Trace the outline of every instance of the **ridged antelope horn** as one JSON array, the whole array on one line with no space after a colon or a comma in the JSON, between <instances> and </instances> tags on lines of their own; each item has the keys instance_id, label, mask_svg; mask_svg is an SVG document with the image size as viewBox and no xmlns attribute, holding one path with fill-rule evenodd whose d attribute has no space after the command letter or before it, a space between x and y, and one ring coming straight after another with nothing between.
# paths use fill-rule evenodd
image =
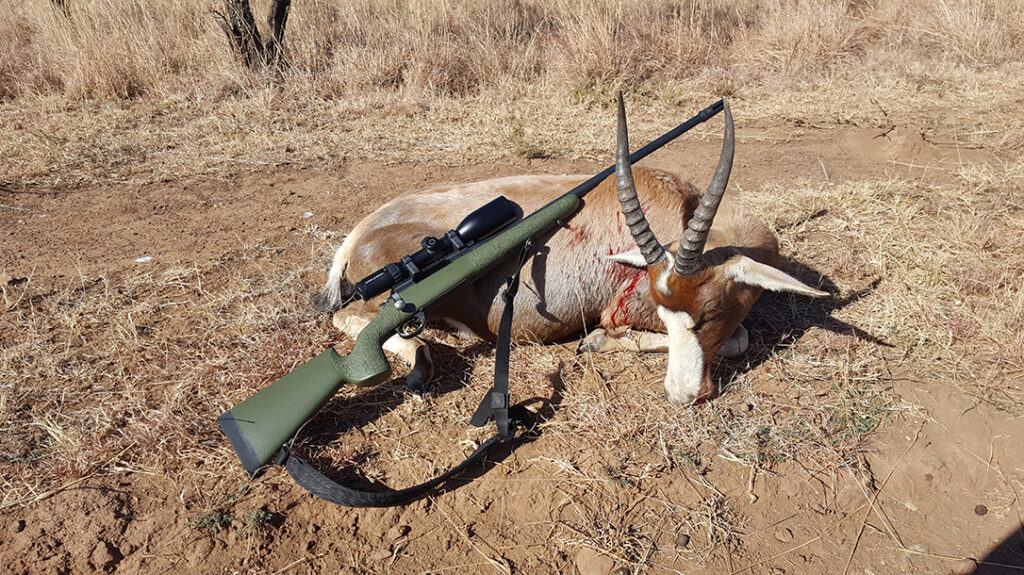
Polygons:
<instances>
[{"instance_id":1,"label":"ridged antelope horn","mask_svg":"<svg viewBox=\"0 0 1024 575\"><path fill-rule=\"evenodd\" d=\"M682 276L690 276L699 272L703 266L703 252L710 228L723 196L730 176L735 146L735 140L733 122L729 105L726 100L724 107L725 131L723 145L718 165L712 180L687 225L675 257L674 272Z\"/></svg>"},{"instance_id":2,"label":"ridged antelope horn","mask_svg":"<svg viewBox=\"0 0 1024 575\"><path fill-rule=\"evenodd\" d=\"M631 170L630 155L623 97L620 92L618 100L618 121L616 167L616 187L623 217L636 243L648 266L655 264L664 257L665 251L652 232L643 212L637 194Z\"/></svg>"}]
</instances>

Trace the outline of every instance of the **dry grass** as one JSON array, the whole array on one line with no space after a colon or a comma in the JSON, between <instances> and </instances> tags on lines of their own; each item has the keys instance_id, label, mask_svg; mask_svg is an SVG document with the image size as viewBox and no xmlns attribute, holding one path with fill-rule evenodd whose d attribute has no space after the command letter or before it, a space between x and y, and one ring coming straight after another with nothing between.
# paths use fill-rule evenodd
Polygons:
<instances>
[{"instance_id":1,"label":"dry grass","mask_svg":"<svg viewBox=\"0 0 1024 575\"><path fill-rule=\"evenodd\" d=\"M297 2L293 8L286 45L289 67L282 76L248 73L233 59L209 10L218 4L163 0L125 9L114 1L72 1L69 19L45 2L17 3L0 26L0 35L11 40L0 46L0 125L6 136L0 144L0 186L59 185L119 181L146 181L238 170L238 163L334 165L351 156L464 163L527 155L531 149L562 157L592 157L604 151L594 133L565 129L583 125L602 130L611 123L603 108L618 88L632 93L637 137L653 136L662 127L652 119L701 106L723 94L743 102L745 122L851 123L878 126L919 121L921 109L948 108L967 142L1021 141L1024 130L1013 95L1023 90L1024 14L1019 4L986 0L880 0L873 2L773 0L658 2L410 2ZM518 121L531 141L516 138Z\"/></svg>"},{"instance_id":2,"label":"dry grass","mask_svg":"<svg viewBox=\"0 0 1024 575\"><path fill-rule=\"evenodd\" d=\"M918 63L951 62L991 66L1019 60L1023 51L1021 6L990 0L882 0L871 2L812 0L747 0L727 3L707 0L598 2L560 1L441 2L425 0L402 3L361 0L353 2L295 2L289 21L287 82L298 82L325 97L339 98L370 91L398 92L436 97L512 90L543 82L550 91L600 92L606 95L621 85L644 91L717 73L725 83L763 82L774 71L791 81L816 81L858 62L878 65L894 53L913 54ZM10 41L0 55L5 98L56 91L71 99L137 98L152 94L202 99L276 80L249 76L238 68L211 14L219 3L167 0L128 7L106 0L71 1L68 16L44 2L20 3L3 25ZM264 6L256 2L257 20Z\"/></svg>"},{"instance_id":3,"label":"dry grass","mask_svg":"<svg viewBox=\"0 0 1024 575\"><path fill-rule=\"evenodd\" d=\"M208 463L230 466L229 453L208 448L215 443L209 418L290 370L301 354L329 344L321 320L308 312L306 301L311 269L277 264L270 257L281 249L266 250L258 244L225 255L219 261L136 276L112 278L76 277L60 290L37 292L30 281L22 286L4 286L0 333L0 378L4 382L0 404L0 426L4 431L0 450L6 457L2 505L89 471L97 462L122 454L111 466L128 470L174 472Z\"/></svg>"},{"instance_id":4,"label":"dry grass","mask_svg":"<svg viewBox=\"0 0 1024 575\"><path fill-rule=\"evenodd\" d=\"M1024 242L1022 208L1016 196L1024 177L1019 165L993 167L972 165L956 171L954 185L942 186L903 181L845 184L820 189L791 189L773 198L771 207L761 207L768 219L791 221L800 214L828 208L828 215L803 224L788 237L795 252L836 271L828 275L840 285L867 286L873 278L881 278L871 296L844 309L838 316L902 350L904 360L932 363L933 374L896 374L900 377L946 378L972 396L1012 413L1017 412L1022 390L1016 381L1024 368L1021 331L1024 279ZM865 226L873 231L869 234L862 233Z\"/></svg>"}]
</instances>

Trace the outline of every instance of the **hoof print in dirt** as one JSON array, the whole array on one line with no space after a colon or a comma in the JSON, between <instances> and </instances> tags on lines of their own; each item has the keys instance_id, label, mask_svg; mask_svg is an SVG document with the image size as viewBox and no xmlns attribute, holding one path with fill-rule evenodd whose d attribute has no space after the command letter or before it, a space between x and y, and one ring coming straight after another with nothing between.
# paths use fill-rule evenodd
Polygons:
<instances>
[{"instance_id":1,"label":"hoof print in dirt","mask_svg":"<svg viewBox=\"0 0 1024 575\"><path fill-rule=\"evenodd\" d=\"M92 553L90 562L93 569L103 572L109 572L113 571L123 558L123 555L117 547L106 541L100 541Z\"/></svg>"}]
</instances>

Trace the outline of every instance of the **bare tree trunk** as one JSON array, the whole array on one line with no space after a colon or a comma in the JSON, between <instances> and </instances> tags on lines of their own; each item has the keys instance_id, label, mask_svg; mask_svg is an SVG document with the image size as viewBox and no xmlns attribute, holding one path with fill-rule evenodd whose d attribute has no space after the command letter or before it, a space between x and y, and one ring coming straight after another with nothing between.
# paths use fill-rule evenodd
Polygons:
<instances>
[{"instance_id":1,"label":"bare tree trunk","mask_svg":"<svg viewBox=\"0 0 1024 575\"><path fill-rule=\"evenodd\" d=\"M271 8L268 14L267 23L272 33L272 37L265 46L265 61L267 65L280 66L286 24L290 7L290 0L272 0L271 4Z\"/></svg>"},{"instance_id":2,"label":"bare tree trunk","mask_svg":"<svg viewBox=\"0 0 1024 575\"><path fill-rule=\"evenodd\" d=\"M67 18L70 18L70 6L68 5L67 0L51 0L53 7L61 13Z\"/></svg>"},{"instance_id":3,"label":"bare tree trunk","mask_svg":"<svg viewBox=\"0 0 1024 575\"><path fill-rule=\"evenodd\" d=\"M271 35L265 43L257 26L248 0L224 0L224 12L214 12L222 29L225 33L233 50L240 55L247 68L254 69L273 67L280 69L283 62L282 57L284 34L291 0L272 0L267 20Z\"/></svg>"}]
</instances>

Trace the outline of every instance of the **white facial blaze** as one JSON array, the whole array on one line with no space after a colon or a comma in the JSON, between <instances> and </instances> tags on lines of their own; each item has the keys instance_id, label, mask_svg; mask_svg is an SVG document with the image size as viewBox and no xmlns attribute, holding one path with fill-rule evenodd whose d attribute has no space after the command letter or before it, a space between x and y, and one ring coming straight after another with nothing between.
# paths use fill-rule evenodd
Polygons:
<instances>
[{"instance_id":1,"label":"white facial blaze","mask_svg":"<svg viewBox=\"0 0 1024 575\"><path fill-rule=\"evenodd\" d=\"M694 323L688 313L681 311L674 311L658 306L658 314L666 326L669 340L668 363L665 385L669 400L676 403L690 404L695 401L699 393L703 377L704 369L703 351L695 334L692 330Z\"/></svg>"},{"instance_id":2,"label":"white facial blaze","mask_svg":"<svg viewBox=\"0 0 1024 575\"><path fill-rule=\"evenodd\" d=\"M654 284L655 289L664 296L666 297L670 296L670 292L668 284L668 280L674 272L672 271L670 266L666 266L662 273L655 279ZM692 327L693 323L690 319L690 326ZM688 313L686 318L689 318Z\"/></svg>"}]
</instances>

